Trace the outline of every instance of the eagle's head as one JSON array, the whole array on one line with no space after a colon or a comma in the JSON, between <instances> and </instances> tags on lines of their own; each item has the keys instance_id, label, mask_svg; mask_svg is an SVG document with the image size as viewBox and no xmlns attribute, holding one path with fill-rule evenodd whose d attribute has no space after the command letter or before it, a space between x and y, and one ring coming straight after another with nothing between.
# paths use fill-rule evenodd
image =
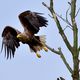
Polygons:
<instances>
[{"instance_id":1,"label":"eagle's head","mask_svg":"<svg viewBox=\"0 0 80 80\"><path fill-rule=\"evenodd\" d=\"M17 35L17 38L21 41L25 43L30 40L29 39L26 35L25 35L22 33L21 33Z\"/></svg>"}]
</instances>

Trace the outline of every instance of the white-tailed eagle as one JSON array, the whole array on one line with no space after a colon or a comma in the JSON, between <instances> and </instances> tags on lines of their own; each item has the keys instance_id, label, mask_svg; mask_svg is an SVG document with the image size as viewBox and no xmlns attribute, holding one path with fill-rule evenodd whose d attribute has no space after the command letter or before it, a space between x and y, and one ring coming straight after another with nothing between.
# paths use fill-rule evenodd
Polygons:
<instances>
[{"instance_id":1,"label":"white-tailed eagle","mask_svg":"<svg viewBox=\"0 0 80 80\"><path fill-rule=\"evenodd\" d=\"M43 48L46 52L47 51L47 47L45 45L45 36L44 35L40 36L35 36L35 34L39 32L41 26L42 28L43 26L46 27L47 26L47 22L48 22L45 17L41 16L42 13L32 12L30 10L26 10L28 11L23 12L18 16L21 23L24 29L24 30L25 31L21 32L15 29L10 26L6 26L3 31L2 34L3 39L2 42L2 47L1 52L4 46L5 54L5 56L8 58L6 59L11 58L12 55L14 58L15 50L20 46L20 42L22 42L24 44L28 44L30 48L33 52L35 52L38 57L41 57L39 53L38 55L38 51L42 50Z\"/></svg>"}]
</instances>

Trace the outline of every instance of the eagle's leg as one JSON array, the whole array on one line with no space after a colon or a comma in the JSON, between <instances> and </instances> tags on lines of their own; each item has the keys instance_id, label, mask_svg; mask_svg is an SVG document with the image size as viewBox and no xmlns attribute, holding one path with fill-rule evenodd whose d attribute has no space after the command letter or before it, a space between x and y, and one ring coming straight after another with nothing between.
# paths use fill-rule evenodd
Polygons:
<instances>
[{"instance_id":1,"label":"eagle's leg","mask_svg":"<svg viewBox=\"0 0 80 80\"><path fill-rule=\"evenodd\" d=\"M46 42L45 39L45 35L40 35L42 36L33 36L31 40L30 39L28 43L27 43L29 46L31 50L31 51L35 52L36 56L39 58L41 58L41 55L37 52L43 49L44 49L47 53L48 49L45 43Z\"/></svg>"},{"instance_id":2,"label":"eagle's leg","mask_svg":"<svg viewBox=\"0 0 80 80\"><path fill-rule=\"evenodd\" d=\"M46 43L45 39L46 41L45 35L41 35L40 37L39 35L40 41L40 42L42 45L42 49L44 49L47 53L48 49L45 44Z\"/></svg>"},{"instance_id":3,"label":"eagle's leg","mask_svg":"<svg viewBox=\"0 0 80 80\"><path fill-rule=\"evenodd\" d=\"M45 43L46 43L45 39L45 35L40 35L42 36L36 36L32 39L34 40L35 40L35 41L37 45L37 46L34 47L38 50L36 51L39 51L43 49L44 49L47 53L48 49ZM33 42L34 42L34 41L33 40Z\"/></svg>"}]
</instances>

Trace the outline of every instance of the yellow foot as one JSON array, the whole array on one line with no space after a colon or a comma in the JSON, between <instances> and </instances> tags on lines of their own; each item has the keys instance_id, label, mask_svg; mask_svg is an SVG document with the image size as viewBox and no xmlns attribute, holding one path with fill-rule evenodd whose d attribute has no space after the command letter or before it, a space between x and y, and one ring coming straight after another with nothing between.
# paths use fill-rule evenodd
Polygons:
<instances>
[{"instance_id":1,"label":"yellow foot","mask_svg":"<svg viewBox=\"0 0 80 80\"><path fill-rule=\"evenodd\" d=\"M38 53L36 53L36 56L39 58L41 58L41 55Z\"/></svg>"},{"instance_id":2,"label":"yellow foot","mask_svg":"<svg viewBox=\"0 0 80 80\"><path fill-rule=\"evenodd\" d=\"M47 47L43 47L43 48L47 53L48 49Z\"/></svg>"}]
</instances>

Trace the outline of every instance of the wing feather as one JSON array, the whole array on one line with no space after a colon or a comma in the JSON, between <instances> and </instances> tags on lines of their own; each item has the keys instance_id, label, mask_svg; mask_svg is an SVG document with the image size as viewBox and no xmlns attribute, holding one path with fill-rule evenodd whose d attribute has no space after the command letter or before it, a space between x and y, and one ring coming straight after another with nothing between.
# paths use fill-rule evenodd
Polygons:
<instances>
[{"instance_id":1,"label":"wing feather","mask_svg":"<svg viewBox=\"0 0 80 80\"><path fill-rule=\"evenodd\" d=\"M21 33L17 30L16 30L13 28L9 26L6 26L3 31L2 34L3 40L2 41L2 45L1 52L3 50L3 46L5 51L5 57L6 55L7 59L12 57L11 56L15 57L14 56L16 48L18 48L20 46L19 41L16 36L17 36L17 34Z\"/></svg>"},{"instance_id":2,"label":"wing feather","mask_svg":"<svg viewBox=\"0 0 80 80\"><path fill-rule=\"evenodd\" d=\"M38 32L40 29L40 27L46 26L45 27L47 26L47 22L48 22L45 17L44 17L40 15L42 13L32 12L28 10L29 11L22 12L19 16L20 21L22 24L24 28L25 31L25 28L34 34Z\"/></svg>"}]
</instances>

